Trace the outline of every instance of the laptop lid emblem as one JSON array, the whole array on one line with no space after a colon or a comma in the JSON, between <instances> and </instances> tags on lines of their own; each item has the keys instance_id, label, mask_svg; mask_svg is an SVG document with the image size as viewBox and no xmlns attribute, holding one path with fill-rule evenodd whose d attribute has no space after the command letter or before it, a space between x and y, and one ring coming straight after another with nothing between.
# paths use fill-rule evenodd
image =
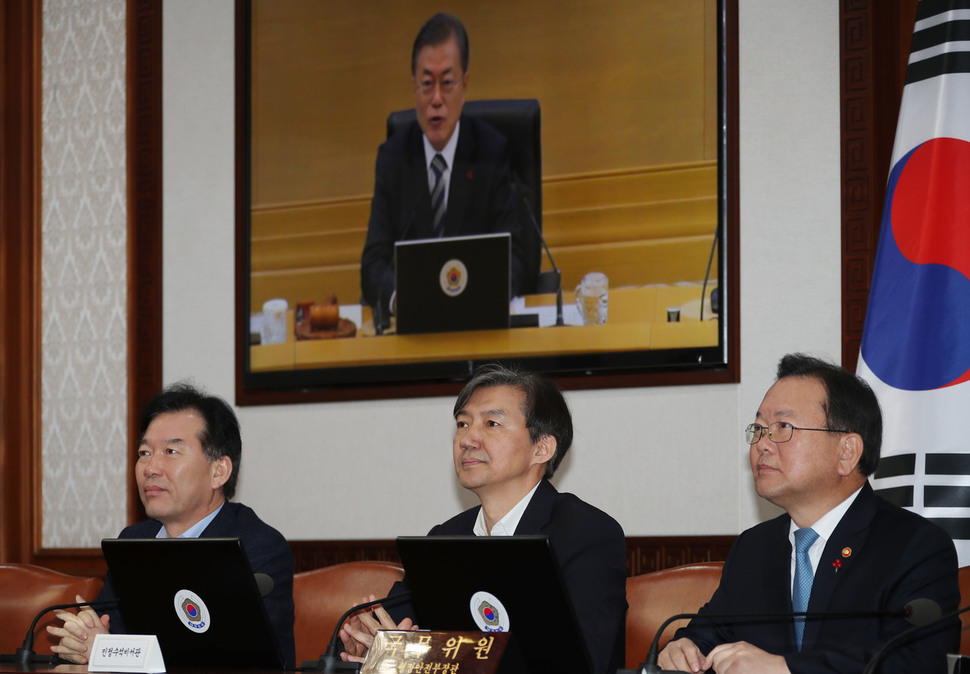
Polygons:
<instances>
[{"instance_id":1,"label":"laptop lid emblem","mask_svg":"<svg viewBox=\"0 0 970 674\"><path fill-rule=\"evenodd\" d=\"M478 627L484 632L508 632L510 628L510 622L508 612L500 600L494 595L485 591L478 591L473 594L470 601L470 608L473 619Z\"/></svg>"},{"instance_id":2,"label":"laptop lid emblem","mask_svg":"<svg viewBox=\"0 0 970 674\"><path fill-rule=\"evenodd\" d=\"M209 629L211 623L209 612L205 604L199 596L190 590L182 589L175 594L174 605L177 616L188 629L196 633L203 633Z\"/></svg>"}]
</instances>

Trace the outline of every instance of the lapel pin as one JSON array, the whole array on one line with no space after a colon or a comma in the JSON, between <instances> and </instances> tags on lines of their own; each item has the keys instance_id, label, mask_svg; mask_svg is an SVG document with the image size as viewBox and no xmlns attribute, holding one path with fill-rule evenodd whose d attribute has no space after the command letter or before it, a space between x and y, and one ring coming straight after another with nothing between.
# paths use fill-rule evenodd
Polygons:
<instances>
[{"instance_id":1,"label":"lapel pin","mask_svg":"<svg viewBox=\"0 0 970 674\"><path fill-rule=\"evenodd\" d=\"M851 556L852 554L852 548L847 546L842 549L842 553L841 553L843 558L847 558Z\"/></svg>"}]
</instances>

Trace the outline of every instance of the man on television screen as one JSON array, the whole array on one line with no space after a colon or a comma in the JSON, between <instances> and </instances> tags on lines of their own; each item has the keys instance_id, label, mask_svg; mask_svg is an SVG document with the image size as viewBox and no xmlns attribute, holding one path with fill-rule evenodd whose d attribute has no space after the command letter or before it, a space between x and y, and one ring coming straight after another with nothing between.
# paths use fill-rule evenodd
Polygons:
<instances>
[{"instance_id":1,"label":"man on television screen","mask_svg":"<svg viewBox=\"0 0 970 674\"><path fill-rule=\"evenodd\" d=\"M519 295L523 281L525 255L518 219L506 137L485 122L462 114L468 80L469 43L467 33L460 19L441 13L432 16L421 28L413 44L411 65L417 121L390 137L378 150L374 191L366 240L361 257L361 284L365 302L374 308L375 319L385 325L395 306L394 245L397 241L508 232L512 235L511 262L511 295Z\"/></svg>"}]
</instances>

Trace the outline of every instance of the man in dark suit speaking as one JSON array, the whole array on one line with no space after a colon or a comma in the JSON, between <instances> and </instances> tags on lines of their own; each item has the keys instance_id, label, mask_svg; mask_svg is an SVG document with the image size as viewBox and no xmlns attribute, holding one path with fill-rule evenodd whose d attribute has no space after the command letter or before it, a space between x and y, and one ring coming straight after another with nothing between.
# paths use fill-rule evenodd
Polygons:
<instances>
[{"instance_id":1,"label":"man in dark suit speaking","mask_svg":"<svg viewBox=\"0 0 970 674\"><path fill-rule=\"evenodd\" d=\"M942 529L917 515L888 503L875 494L867 479L879 462L883 419L875 395L864 381L842 368L802 354L786 355L779 364L776 382L765 395L754 422L745 429L757 493L787 513L743 532L734 544L723 569L721 584L701 612L712 614L811 612L885 612L899 610L913 599L935 600L945 613L956 609L959 601L957 556L951 539ZM814 619L720 620L697 619L681 630L660 654L659 663L664 670L765 673L774 672L847 674L860 671L885 642L911 626L900 616ZM959 619L925 629L886 652L880 673L945 672L947 652L956 652L959 646Z\"/></svg>"},{"instance_id":2,"label":"man in dark suit speaking","mask_svg":"<svg viewBox=\"0 0 970 674\"><path fill-rule=\"evenodd\" d=\"M619 524L604 512L567 493L560 493L549 481L571 444L573 434L571 416L560 390L549 379L496 366L479 368L459 395L454 407L456 430L453 446L454 467L461 486L475 493L482 503L431 529L429 536L467 535L490 536L547 535L561 568L595 672L610 673L623 664L625 647L625 537ZM374 613L358 613L340 631L347 651L343 658L361 660L378 629L411 628L410 617L397 624L383 608ZM413 616L413 608L397 608L394 617ZM391 596L407 589L407 579L391 588ZM435 625L421 625L434 630Z\"/></svg>"},{"instance_id":3,"label":"man in dark suit speaking","mask_svg":"<svg viewBox=\"0 0 970 674\"><path fill-rule=\"evenodd\" d=\"M505 232L512 234L511 294L518 295L523 282L525 256L511 181L507 140L487 123L461 115L468 81L468 36L462 23L453 16L438 13L424 24L414 42L411 61L417 122L393 136L380 146L377 158L375 184L367 235L361 258L361 284L365 302L375 308L375 316L386 317L394 307L395 289L393 261L394 245L396 241Z\"/></svg>"}]
</instances>

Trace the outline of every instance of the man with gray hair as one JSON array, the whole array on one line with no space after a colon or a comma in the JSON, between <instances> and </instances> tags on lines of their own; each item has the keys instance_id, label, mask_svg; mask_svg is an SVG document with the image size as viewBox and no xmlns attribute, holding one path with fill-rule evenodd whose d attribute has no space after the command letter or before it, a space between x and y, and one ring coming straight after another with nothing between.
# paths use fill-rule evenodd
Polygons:
<instances>
[{"instance_id":1,"label":"man with gray hair","mask_svg":"<svg viewBox=\"0 0 970 674\"><path fill-rule=\"evenodd\" d=\"M842 674L861 671L885 643L910 628L901 610L914 600L933 601L946 613L956 609L960 599L955 548L947 533L938 526L877 496L867 480L879 463L883 418L874 392L860 377L838 366L804 354L788 354L778 364L777 377L745 432L756 493L786 512L739 535L726 560L718 589L700 612L703 616L682 628L660 654L658 663L664 670L798 674ZM959 619L926 627L887 651L880 673L945 672L946 654L960 647ZM791 612L829 613L829 617L778 618ZM727 619L723 615L761 614L765 619ZM867 611L872 617L850 615Z\"/></svg>"},{"instance_id":2,"label":"man with gray hair","mask_svg":"<svg viewBox=\"0 0 970 674\"><path fill-rule=\"evenodd\" d=\"M572 444L573 432L570 412L561 392L552 381L534 374L518 372L499 365L489 365L478 369L459 395L454 407L456 431L453 443L454 466L460 485L475 493L482 503L431 529L430 536L467 535L490 536L547 535L560 565L595 672L612 672L623 665L625 653L626 572L625 537L619 524L610 516L573 495L559 492L549 481ZM345 660L363 657L377 629L409 628L414 611L400 624L381 608L374 616L362 612L346 623L341 633L347 650ZM392 595L405 590L407 579L390 590Z\"/></svg>"},{"instance_id":3,"label":"man with gray hair","mask_svg":"<svg viewBox=\"0 0 970 674\"><path fill-rule=\"evenodd\" d=\"M135 466L135 476L139 495L149 519L126 527L118 538L239 538L254 572L267 575L273 580L273 588L263 600L285 661L290 667L295 664L294 646L293 557L287 542L281 533L261 520L250 507L233 501L241 457L241 437L238 421L231 406L221 398L210 395L187 383L177 383L159 392L146 406L142 413ZM76 614L59 613L58 617L65 621L62 627L49 627L48 631L60 640L52 649L60 657L79 664L87 663L90 645L97 633L127 633L120 610L113 609L100 616L89 607ZM114 599L116 595L110 571L98 600Z\"/></svg>"}]
</instances>

